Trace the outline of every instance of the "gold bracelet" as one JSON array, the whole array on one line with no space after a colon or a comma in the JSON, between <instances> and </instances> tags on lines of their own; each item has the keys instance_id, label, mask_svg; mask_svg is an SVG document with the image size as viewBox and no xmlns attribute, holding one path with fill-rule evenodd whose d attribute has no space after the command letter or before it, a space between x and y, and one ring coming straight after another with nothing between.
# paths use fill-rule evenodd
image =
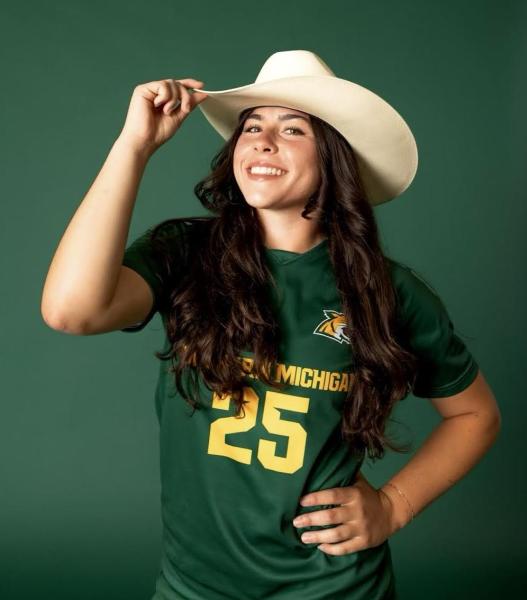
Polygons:
<instances>
[{"instance_id":1,"label":"gold bracelet","mask_svg":"<svg viewBox=\"0 0 527 600\"><path fill-rule=\"evenodd\" d=\"M411 518L410 520L411 522L414 518L415 514L412 506L405 494L394 484L390 483L386 483L385 486L391 486L396 489L397 492L404 498L408 505L410 509L411 514Z\"/></svg>"}]
</instances>

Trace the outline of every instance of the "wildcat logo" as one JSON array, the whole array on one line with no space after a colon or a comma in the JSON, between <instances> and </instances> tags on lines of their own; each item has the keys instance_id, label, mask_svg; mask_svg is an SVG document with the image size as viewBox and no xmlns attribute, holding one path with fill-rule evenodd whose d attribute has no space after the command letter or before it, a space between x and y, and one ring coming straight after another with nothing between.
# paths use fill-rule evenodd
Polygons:
<instances>
[{"instance_id":1,"label":"wildcat logo","mask_svg":"<svg viewBox=\"0 0 527 600\"><path fill-rule=\"evenodd\" d=\"M347 326L345 319L344 314L330 309L323 309L326 318L318 324L313 333L319 335L329 338L342 344L344 342L350 345L350 340L348 335L343 331Z\"/></svg>"}]
</instances>

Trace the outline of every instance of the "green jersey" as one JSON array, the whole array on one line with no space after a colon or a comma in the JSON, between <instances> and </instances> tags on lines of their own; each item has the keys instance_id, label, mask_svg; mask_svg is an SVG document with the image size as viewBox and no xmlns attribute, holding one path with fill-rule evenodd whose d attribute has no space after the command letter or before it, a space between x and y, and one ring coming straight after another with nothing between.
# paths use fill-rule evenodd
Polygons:
<instances>
[{"instance_id":1,"label":"green jersey","mask_svg":"<svg viewBox=\"0 0 527 600\"><path fill-rule=\"evenodd\" d=\"M288 385L281 391L268 387L250 373L245 378L245 416L236 419L234 403L213 393L200 383L200 391L207 404L194 412L177 391L166 362L161 361L155 399L160 428L160 450L163 550L155 600L288 599L377 600L397 598L389 542L341 556L325 554L313 543L302 543L301 533L335 525L296 527L291 522L297 514L322 510L336 505L300 506L300 497L317 490L353 485L365 455L351 453L340 436L341 409L352 379L353 367L349 339L328 251L327 238L305 253L265 248L265 258L278 285L270 297L281 331L278 365L274 377ZM420 397L450 396L464 390L476 377L479 366L457 333L439 296L408 267L389 260L403 324L401 341L419 357L420 367L413 394ZM165 291L158 267L150 251L146 232L127 247L122 264L137 271L151 287L156 301L145 321L122 330L140 332L158 310L165 324L161 298ZM191 235L197 226L190 219L174 229L174 235ZM241 361L250 365L253 357L249 349L240 352Z\"/></svg>"}]
</instances>

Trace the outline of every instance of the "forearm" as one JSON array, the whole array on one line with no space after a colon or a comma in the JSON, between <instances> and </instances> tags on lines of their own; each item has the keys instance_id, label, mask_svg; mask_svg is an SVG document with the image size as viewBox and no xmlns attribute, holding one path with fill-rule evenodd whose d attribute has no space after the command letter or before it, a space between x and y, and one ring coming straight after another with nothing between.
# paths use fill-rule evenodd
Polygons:
<instances>
[{"instance_id":1,"label":"forearm","mask_svg":"<svg viewBox=\"0 0 527 600\"><path fill-rule=\"evenodd\" d=\"M499 432L499 425L495 420L485 419L475 414L465 414L443 419L427 438L407 464L380 488L390 499L392 506L392 534L403 527L411 520L410 503L415 516L467 474L480 460L493 444ZM394 484L406 496L407 500L395 489L387 483Z\"/></svg>"},{"instance_id":2,"label":"forearm","mask_svg":"<svg viewBox=\"0 0 527 600\"><path fill-rule=\"evenodd\" d=\"M74 215L61 239L53 258L45 281L42 298L41 312L48 322L66 323L72 328L109 303L115 289L137 192L149 155L134 148L123 139L119 137L114 143L103 166Z\"/></svg>"}]
</instances>

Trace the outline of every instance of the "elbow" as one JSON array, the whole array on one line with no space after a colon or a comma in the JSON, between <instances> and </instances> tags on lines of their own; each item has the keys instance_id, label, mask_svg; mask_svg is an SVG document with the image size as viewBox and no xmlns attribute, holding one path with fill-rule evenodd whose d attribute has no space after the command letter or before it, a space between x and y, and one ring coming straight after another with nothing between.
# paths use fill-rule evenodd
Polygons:
<instances>
[{"instance_id":1,"label":"elbow","mask_svg":"<svg viewBox=\"0 0 527 600\"><path fill-rule=\"evenodd\" d=\"M40 302L40 314L45 324L52 329L58 331L62 331L63 329L64 320L62 315L62 311L58 309L58 303L51 300L51 295L45 285Z\"/></svg>"},{"instance_id":2,"label":"elbow","mask_svg":"<svg viewBox=\"0 0 527 600\"><path fill-rule=\"evenodd\" d=\"M64 314L58 311L52 311L46 310L41 306L41 316L45 324L53 330L74 335L82 335L84 331L83 327L78 324L75 324L69 321L65 318Z\"/></svg>"},{"instance_id":3,"label":"elbow","mask_svg":"<svg viewBox=\"0 0 527 600\"><path fill-rule=\"evenodd\" d=\"M486 415L486 421L487 419L489 429L495 433L496 437L498 436L502 426L502 417L500 409L493 395L494 400L491 406L491 408Z\"/></svg>"},{"instance_id":4,"label":"elbow","mask_svg":"<svg viewBox=\"0 0 527 600\"><path fill-rule=\"evenodd\" d=\"M501 413L498 408L490 414L485 416L484 423L485 421L485 432L490 439L492 445L497 439L501 431L502 425L502 420ZM481 419L483 415L479 415Z\"/></svg>"},{"instance_id":5,"label":"elbow","mask_svg":"<svg viewBox=\"0 0 527 600\"><path fill-rule=\"evenodd\" d=\"M496 439L498 437L502 427L502 418L500 410L498 409L494 419L493 420L493 426L495 431L495 435Z\"/></svg>"},{"instance_id":6,"label":"elbow","mask_svg":"<svg viewBox=\"0 0 527 600\"><path fill-rule=\"evenodd\" d=\"M76 304L70 300L65 300L65 294L61 291L54 290L45 282L40 302L40 313L43 320L48 327L56 331L70 333L78 333L78 328L73 326L72 320L69 314L71 311L67 310Z\"/></svg>"},{"instance_id":7,"label":"elbow","mask_svg":"<svg viewBox=\"0 0 527 600\"><path fill-rule=\"evenodd\" d=\"M63 320L60 314L56 311L52 311L48 308L41 304L40 310L42 319L47 326L54 330L58 330L59 331L63 329Z\"/></svg>"}]
</instances>

